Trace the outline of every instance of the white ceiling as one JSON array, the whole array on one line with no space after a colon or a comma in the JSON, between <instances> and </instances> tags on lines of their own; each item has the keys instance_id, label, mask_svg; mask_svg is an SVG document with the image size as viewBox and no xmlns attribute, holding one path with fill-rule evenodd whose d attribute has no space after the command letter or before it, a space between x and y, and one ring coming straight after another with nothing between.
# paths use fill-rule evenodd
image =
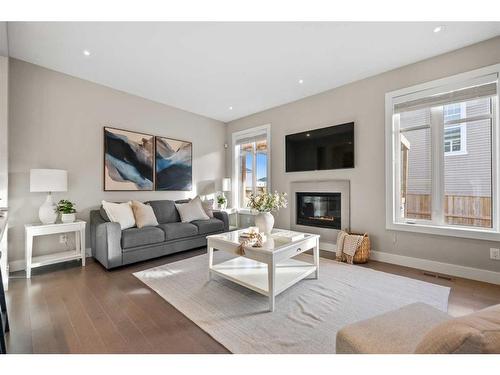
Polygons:
<instances>
[{"instance_id":1,"label":"white ceiling","mask_svg":"<svg viewBox=\"0 0 500 375\"><path fill-rule=\"evenodd\" d=\"M444 23L446 29L439 33L432 32L437 23L346 23L336 22L314 23L154 23L12 22L8 22L8 36L10 56L143 97L226 122L235 119L308 96L354 81L490 38L500 34L500 22L474 22ZM88 58L83 55L84 48L92 52Z\"/></svg>"}]
</instances>

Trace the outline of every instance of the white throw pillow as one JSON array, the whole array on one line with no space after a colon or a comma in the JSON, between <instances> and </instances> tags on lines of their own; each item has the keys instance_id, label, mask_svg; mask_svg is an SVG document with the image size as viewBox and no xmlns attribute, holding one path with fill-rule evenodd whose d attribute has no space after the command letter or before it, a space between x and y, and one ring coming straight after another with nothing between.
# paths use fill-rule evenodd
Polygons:
<instances>
[{"instance_id":1,"label":"white throw pillow","mask_svg":"<svg viewBox=\"0 0 500 375\"><path fill-rule=\"evenodd\" d=\"M201 200L198 196L186 204L176 204L176 207L179 213L182 222L190 222L196 220L208 220L209 218L204 209Z\"/></svg>"},{"instance_id":2,"label":"white throw pillow","mask_svg":"<svg viewBox=\"0 0 500 375\"><path fill-rule=\"evenodd\" d=\"M119 223L122 230L134 227L136 225L134 216L131 204L131 202L119 203L115 203L107 202L103 200L102 205L110 221Z\"/></svg>"}]
</instances>

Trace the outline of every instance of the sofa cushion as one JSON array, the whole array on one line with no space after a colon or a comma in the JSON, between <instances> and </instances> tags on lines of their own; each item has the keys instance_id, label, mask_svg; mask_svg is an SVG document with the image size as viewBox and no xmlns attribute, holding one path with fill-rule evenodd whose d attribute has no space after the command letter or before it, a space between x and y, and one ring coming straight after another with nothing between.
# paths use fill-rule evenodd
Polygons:
<instances>
[{"instance_id":1,"label":"sofa cushion","mask_svg":"<svg viewBox=\"0 0 500 375\"><path fill-rule=\"evenodd\" d=\"M197 196L192 200L188 203L182 204L175 204L178 211L181 221L187 223L197 220L205 220L210 218L205 212L203 208L201 199Z\"/></svg>"},{"instance_id":2,"label":"sofa cushion","mask_svg":"<svg viewBox=\"0 0 500 375\"><path fill-rule=\"evenodd\" d=\"M212 199L210 200L208 200L202 201L202 206L205 212L209 218L213 218L214 217L213 208L214 200Z\"/></svg>"},{"instance_id":3,"label":"sofa cushion","mask_svg":"<svg viewBox=\"0 0 500 375\"><path fill-rule=\"evenodd\" d=\"M211 219L203 220L196 220L191 223L197 226L199 235L200 234L206 234L220 231L224 230L224 222L221 220L214 218L209 218Z\"/></svg>"},{"instance_id":4,"label":"sofa cushion","mask_svg":"<svg viewBox=\"0 0 500 375\"><path fill-rule=\"evenodd\" d=\"M170 200L153 200L155 201L144 202L150 204L153 209L155 215L158 223L163 224L167 223L180 222L180 218L175 206L175 202Z\"/></svg>"},{"instance_id":5,"label":"sofa cushion","mask_svg":"<svg viewBox=\"0 0 500 375\"><path fill-rule=\"evenodd\" d=\"M163 242L165 241L165 232L161 229L157 227L145 227L143 228L132 228L126 229L122 231L122 236L121 240L122 248L125 249L134 247L148 245Z\"/></svg>"},{"instance_id":6,"label":"sofa cushion","mask_svg":"<svg viewBox=\"0 0 500 375\"><path fill-rule=\"evenodd\" d=\"M428 332L416 348L416 353L425 354L485 354L500 353L500 304L470 314L441 323Z\"/></svg>"},{"instance_id":7,"label":"sofa cushion","mask_svg":"<svg viewBox=\"0 0 500 375\"><path fill-rule=\"evenodd\" d=\"M122 203L116 203L108 202L103 200L102 205L110 221L119 223L122 230L134 227L135 225L135 220L130 201Z\"/></svg>"},{"instance_id":8,"label":"sofa cushion","mask_svg":"<svg viewBox=\"0 0 500 375\"><path fill-rule=\"evenodd\" d=\"M416 347L424 335L432 329L432 327L451 318L447 314L435 308L423 303L414 303L392 311L364 320L348 325L339 330L336 337L336 354L410 354L414 352Z\"/></svg>"},{"instance_id":9,"label":"sofa cushion","mask_svg":"<svg viewBox=\"0 0 500 375\"><path fill-rule=\"evenodd\" d=\"M132 208L134 215L137 227L142 228L148 226L157 226L158 224L156 217L152 208L149 204L145 204L134 200L132 203Z\"/></svg>"},{"instance_id":10,"label":"sofa cushion","mask_svg":"<svg viewBox=\"0 0 500 375\"><path fill-rule=\"evenodd\" d=\"M167 241L187 237L194 236L198 234L198 228L194 225L190 223L184 223L179 222L175 223L160 224L158 227L164 231L165 235Z\"/></svg>"}]
</instances>

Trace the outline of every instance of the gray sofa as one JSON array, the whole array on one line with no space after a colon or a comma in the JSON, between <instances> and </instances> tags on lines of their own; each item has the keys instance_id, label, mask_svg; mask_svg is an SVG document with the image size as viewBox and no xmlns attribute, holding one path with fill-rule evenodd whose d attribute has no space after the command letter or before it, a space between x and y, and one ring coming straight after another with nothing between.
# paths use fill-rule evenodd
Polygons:
<instances>
[{"instance_id":1,"label":"gray sofa","mask_svg":"<svg viewBox=\"0 0 500 375\"><path fill-rule=\"evenodd\" d=\"M229 231L229 224L228 215L224 212L214 211L214 217L207 220L199 220L188 223L182 223L173 200L157 200L148 202L152 206L159 225L152 227L121 229L118 223L110 222L104 209L90 211L90 227L92 255L107 269L111 269L120 266L158 257L199 247L206 246L206 235L220 233Z\"/></svg>"}]
</instances>

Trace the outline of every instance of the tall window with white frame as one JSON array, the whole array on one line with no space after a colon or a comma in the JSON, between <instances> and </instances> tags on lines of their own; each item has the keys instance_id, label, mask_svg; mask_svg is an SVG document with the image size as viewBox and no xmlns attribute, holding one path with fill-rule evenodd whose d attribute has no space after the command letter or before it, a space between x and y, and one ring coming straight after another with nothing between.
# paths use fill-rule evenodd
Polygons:
<instances>
[{"instance_id":1,"label":"tall window with white frame","mask_svg":"<svg viewBox=\"0 0 500 375\"><path fill-rule=\"evenodd\" d=\"M267 192L269 187L269 178L268 174L269 170L268 133L267 128L259 128L254 131L250 130L241 134L235 134L234 142L235 168L234 173L235 175L237 204L238 208L247 208L248 200L251 194L257 194L263 192Z\"/></svg>"},{"instance_id":2,"label":"tall window with white frame","mask_svg":"<svg viewBox=\"0 0 500 375\"><path fill-rule=\"evenodd\" d=\"M398 224L409 224L426 227L453 229L464 231L477 229L499 232L496 204L498 197L497 173L494 168L498 156L497 103L498 72L491 68L489 74L482 72L475 78L472 73L449 78L442 86L429 83L429 89L389 93L387 107L391 111L389 128L387 133L393 168L388 165L391 181L388 180L392 206L388 226L396 230ZM408 226L403 230L412 230Z\"/></svg>"}]
</instances>

